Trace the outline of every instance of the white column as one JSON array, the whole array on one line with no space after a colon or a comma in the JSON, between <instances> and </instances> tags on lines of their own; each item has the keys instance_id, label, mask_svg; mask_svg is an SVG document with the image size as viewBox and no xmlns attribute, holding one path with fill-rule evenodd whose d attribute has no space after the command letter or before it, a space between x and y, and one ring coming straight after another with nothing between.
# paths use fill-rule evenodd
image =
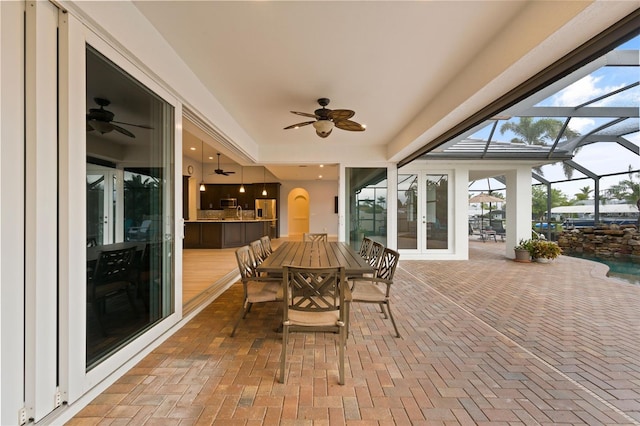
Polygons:
<instances>
[{"instance_id":1,"label":"white column","mask_svg":"<svg viewBox=\"0 0 640 426\"><path fill-rule=\"evenodd\" d=\"M531 206L532 188L531 168L527 166L521 166L514 170L505 172L506 184L506 236L505 255L509 258L515 258L514 247L520 239L527 239L531 238L531 220L532 210Z\"/></svg>"},{"instance_id":2,"label":"white column","mask_svg":"<svg viewBox=\"0 0 640 426\"><path fill-rule=\"evenodd\" d=\"M460 167L453 170L452 177L454 185L453 190L453 194L455 205L453 210L455 213L454 222L449 232L453 232L454 243L453 244L453 259L468 260L469 256L469 238L468 231L469 217L468 213L469 209L469 169Z\"/></svg>"},{"instance_id":3,"label":"white column","mask_svg":"<svg viewBox=\"0 0 640 426\"><path fill-rule=\"evenodd\" d=\"M387 246L392 249L397 250L397 199L398 201L397 187L398 183L397 178L397 169L396 164L390 164L387 168L387 201L386 205L387 209Z\"/></svg>"}]
</instances>

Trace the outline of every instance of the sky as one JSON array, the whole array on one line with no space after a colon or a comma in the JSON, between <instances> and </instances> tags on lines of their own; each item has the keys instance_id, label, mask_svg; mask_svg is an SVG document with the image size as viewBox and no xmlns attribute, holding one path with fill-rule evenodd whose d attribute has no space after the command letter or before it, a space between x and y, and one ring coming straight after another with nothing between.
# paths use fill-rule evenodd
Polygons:
<instances>
[{"instance_id":1,"label":"sky","mask_svg":"<svg viewBox=\"0 0 640 426\"><path fill-rule=\"evenodd\" d=\"M637 82L640 78L639 67L602 67L577 81L563 90L539 103L538 106L576 106L605 94ZM606 143L602 142L584 146L574 156L575 162L600 175L627 171L629 167L635 170L640 170L640 157L616 143ZM640 107L640 87L637 86L592 104L592 106L623 106ZM568 127L582 135L613 119L610 118L585 118L577 117L571 119ZM584 187L594 188L593 179L554 184L553 188L561 190L568 198L572 198ZM566 179L561 165L547 165L542 168L544 178L551 181L561 181ZM626 172L623 176L602 178L600 182L600 191L623 179L630 179ZM487 189L488 184L493 189L503 187L499 182L476 182L470 189ZM620 49L640 50L640 36L618 47ZM494 139L508 143L515 134L495 132ZM640 132L625 135L625 138L640 147ZM486 139L488 137L487 130L483 129L470 137ZM582 173L575 171L573 177L585 177ZM639 121L635 117L636 126ZM533 179L532 183L539 183Z\"/></svg>"}]
</instances>

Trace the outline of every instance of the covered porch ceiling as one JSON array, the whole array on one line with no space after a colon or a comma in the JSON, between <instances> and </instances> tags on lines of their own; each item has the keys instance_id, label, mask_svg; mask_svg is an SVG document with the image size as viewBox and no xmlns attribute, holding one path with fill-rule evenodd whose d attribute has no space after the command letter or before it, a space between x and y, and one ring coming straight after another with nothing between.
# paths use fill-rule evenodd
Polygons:
<instances>
[{"instance_id":1,"label":"covered porch ceiling","mask_svg":"<svg viewBox=\"0 0 640 426\"><path fill-rule=\"evenodd\" d=\"M135 1L134 5L178 54L221 104L228 115L206 118L216 125L214 136L206 141L231 161L242 165L263 164L281 180L317 179L316 173L307 177L300 165L333 164L350 159L372 162L398 162L528 78L635 10L630 2L557 1L553 2L526 1L332 2L183 2ZM311 125L284 131L287 126L308 120L290 111L310 113L319 107L316 101L322 97L331 98L329 107L355 110L353 120L368 125L365 132L353 132L335 129L328 138L319 138ZM238 126L244 130L246 137L225 141L226 129ZM554 154L563 156L559 147Z\"/></svg>"}]
</instances>

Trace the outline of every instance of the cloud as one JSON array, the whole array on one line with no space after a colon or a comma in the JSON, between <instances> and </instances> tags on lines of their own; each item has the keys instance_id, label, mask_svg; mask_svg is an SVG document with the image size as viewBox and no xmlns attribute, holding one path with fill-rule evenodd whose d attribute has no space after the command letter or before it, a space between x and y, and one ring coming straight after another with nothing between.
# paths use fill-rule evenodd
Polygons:
<instances>
[{"instance_id":1,"label":"cloud","mask_svg":"<svg viewBox=\"0 0 640 426\"><path fill-rule=\"evenodd\" d=\"M597 86L602 83L603 76L588 75L570 85L551 97L551 102L553 106L576 106L603 95L608 94L625 86L623 84L613 85L603 85L600 87ZM616 96L612 96L590 105L592 106L603 106L610 105L615 101L619 104L620 98Z\"/></svg>"}]
</instances>

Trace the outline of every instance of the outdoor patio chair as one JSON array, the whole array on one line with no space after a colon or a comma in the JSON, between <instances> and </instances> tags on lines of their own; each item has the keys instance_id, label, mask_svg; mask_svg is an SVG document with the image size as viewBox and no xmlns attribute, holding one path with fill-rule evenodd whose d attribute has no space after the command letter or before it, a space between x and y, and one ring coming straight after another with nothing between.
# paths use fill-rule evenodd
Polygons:
<instances>
[{"instance_id":1,"label":"outdoor patio chair","mask_svg":"<svg viewBox=\"0 0 640 426\"><path fill-rule=\"evenodd\" d=\"M371 248L373 244L373 240L367 237L363 237L360 248L359 253L362 258L366 260L368 259Z\"/></svg>"},{"instance_id":2,"label":"outdoor patio chair","mask_svg":"<svg viewBox=\"0 0 640 426\"><path fill-rule=\"evenodd\" d=\"M385 248L383 244L377 241L373 241L367 259L366 259L373 268L377 270L379 262Z\"/></svg>"},{"instance_id":3,"label":"outdoor patio chair","mask_svg":"<svg viewBox=\"0 0 640 426\"><path fill-rule=\"evenodd\" d=\"M390 292L395 272L399 257L399 253L389 248L385 248L381 256L375 276L371 277L357 277L351 278L352 290L351 289L352 303L371 303L378 304L385 318L390 318L396 333L396 337L401 337L390 309Z\"/></svg>"},{"instance_id":4,"label":"outdoor patio chair","mask_svg":"<svg viewBox=\"0 0 640 426\"><path fill-rule=\"evenodd\" d=\"M326 242L328 239L328 235L325 233L304 233L303 236L303 241L306 242Z\"/></svg>"},{"instance_id":5,"label":"outdoor patio chair","mask_svg":"<svg viewBox=\"0 0 640 426\"><path fill-rule=\"evenodd\" d=\"M89 277L87 291L87 302L95 313L98 323L103 335L106 337L107 333L103 318L103 314L107 308L106 304L107 300L123 294L127 296L131 309L136 317L138 313L134 298L131 292L133 283L136 278L132 268L136 250L134 246L126 249L103 251L99 255L91 276Z\"/></svg>"},{"instance_id":6,"label":"outdoor patio chair","mask_svg":"<svg viewBox=\"0 0 640 426\"><path fill-rule=\"evenodd\" d=\"M269 236L264 236L259 239L262 243L264 251L268 257L273 251L272 245L271 244L271 240Z\"/></svg>"},{"instance_id":7,"label":"outdoor patio chair","mask_svg":"<svg viewBox=\"0 0 640 426\"><path fill-rule=\"evenodd\" d=\"M240 321L245 318L254 303L275 302L281 300L280 291L281 279L277 278L256 276L255 261L251 248L247 245L239 248L235 252L244 292L243 304L230 336L233 337Z\"/></svg>"},{"instance_id":8,"label":"outdoor patio chair","mask_svg":"<svg viewBox=\"0 0 640 426\"><path fill-rule=\"evenodd\" d=\"M261 241L259 240L255 240L249 243L250 246L254 256L255 264L257 266L261 263L266 259L267 255L264 249L264 247Z\"/></svg>"},{"instance_id":9,"label":"outdoor patio chair","mask_svg":"<svg viewBox=\"0 0 640 426\"><path fill-rule=\"evenodd\" d=\"M285 266L283 273L283 341L280 362L280 382L284 384L289 332L338 332L339 376L339 384L344 385L344 355L347 337L349 289L345 277L344 267L326 268L309 268Z\"/></svg>"}]
</instances>

